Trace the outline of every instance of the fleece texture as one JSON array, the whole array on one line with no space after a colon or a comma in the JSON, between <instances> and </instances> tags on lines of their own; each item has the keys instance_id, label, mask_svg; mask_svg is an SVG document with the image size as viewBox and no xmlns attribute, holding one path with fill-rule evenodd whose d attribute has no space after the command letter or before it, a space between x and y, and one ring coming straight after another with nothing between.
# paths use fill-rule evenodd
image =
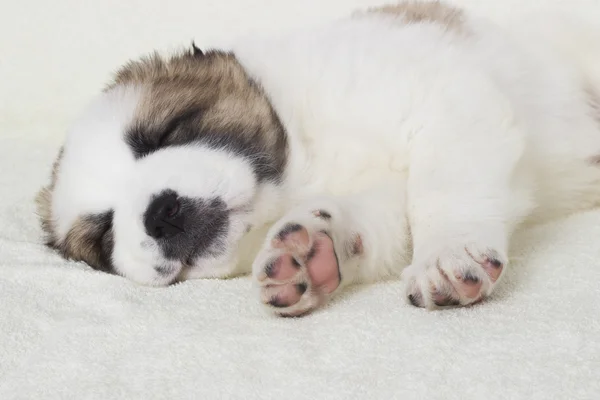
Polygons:
<instances>
[{"instance_id":1,"label":"fleece texture","mask_svg":"<svg viewBox=\"0 0 600 400\"><path fill-rule=\"evenodd\" d=\"M24 0L3 2L0 19L0 399L552 399L600 399L600 211L594 210L520 232L513 240L510 270L490 301L469 308L431 312L409 306L402 300L403 282L399 281L352 288L325 308L301 319L281 319L264 314L249 278L190 281L167 288L144 288L125 279L93 271L84 265L64 261L44 247L33 201L37 189L48 181L51 165L68 125L94 93L101 89L114 69L127 60L155 49L166 51L188 46L193 38L199 47L219 46L248 31L271 31L344 16L357 8L382 4L375 0L221 0L149 0L61 1ZM526 9L561 7L600 22L600 1L454 0L498 19Z\"/></svg>"}]
</instances>

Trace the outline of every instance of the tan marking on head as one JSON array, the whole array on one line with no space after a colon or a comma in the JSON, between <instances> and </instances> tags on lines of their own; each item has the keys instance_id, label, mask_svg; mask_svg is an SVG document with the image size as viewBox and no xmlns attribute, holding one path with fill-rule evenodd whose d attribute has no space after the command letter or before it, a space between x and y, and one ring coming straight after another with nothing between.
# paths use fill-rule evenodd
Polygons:
<instances>
[{"instance_id":1,"label":"tan marking on head","mask_svg":"<svg viewBox=\"0 0 600 400\"><path fill-rule=\"evenodd\" d=\"M420 23L434 23L452 31L459 32L464 32L464 12L460 9L440 1L403 1L396 4L388 4L381 6L366 9L366 13L382 13L398 17L403 24ZM358 14L365 14L365 12L359 12Z\"/></svg>"},{"instance_id":2,"label":"tan marking on head","mask_svg":"<svg viewBox=\"0 0 600 400\"><path fill-rule=\"evenodd\" d=\"M145 88L133 124L138 126L143 139L151 142L164 133L170 121L186 114L199 114L193 118L198 139L204 134L217 135L226 135L231 140L242 140L255 146L259 151L269 155L276 169L283 170L287 154L287 143L283 129L267 97L260 87L248 75L232 53L210 51L199 56L190 51L168 58L162 58L156 54L128 64L116 75L115 81L109 88L119 85L135 85ZM168 139L174 143L184 141L186 132L177 132Z\"/></svg>"}]
</instances>

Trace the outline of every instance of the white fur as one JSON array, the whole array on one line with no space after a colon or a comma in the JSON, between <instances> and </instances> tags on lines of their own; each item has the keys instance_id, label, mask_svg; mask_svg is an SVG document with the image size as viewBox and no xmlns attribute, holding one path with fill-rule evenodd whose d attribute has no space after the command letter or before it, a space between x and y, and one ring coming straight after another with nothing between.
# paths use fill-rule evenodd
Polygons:
<instances>
[{"instance_id":1,"label":"white fur","mask_svg":"<svg viewBox=\"0 0 600 400\"><path fill-rule=\"evenodd\" d=\"M274 36L244 38L233 48L242 65L264 87L287 131L291 150L283 185L258 188L243 160L223 153L199 148L163 150L136 165L118 138L135 101L135 93L110 93L100 100L76 130L87 134L70 136L63 171L73 176L58 178L55 209L63 234L74 217L72 213L118 206L115 212L116 239L115 260L123 274L143 283L159 284L150 261L159 256L143 233L140 216L150 195L168 183L189 194L219 193L232 208L252 201L253 211L233 223L228 241L232 251L222 260L203 260L186 277L224 276L247 271L270 226L282 217L280 224L291 218L285 212L306 205L307 213L321 195L344 211L347 228L361 233L365 250L360 265L341 266L350 282L367 282L398 275L413 260L406 274L423 286L442 277L432 275L436 257L463 262L465 248L493 248L503 256L507 254L511 235L522 223L538 222L597 205L600 198L600 168L586 160L600 154L599 122L590 117L582 87L591 83L600 92L600 72L596 67L582 64L600 59L600 42L587 41L575 57L567 56L544 37L541 29L521 25L498 27L487 21L467 20L468 35L449 32L433 24L401 24L398 20L377 14L342 20ZM87 178L109 154L115 158L115 168L99 179L104 189L85 187ZM69 156L87 160L80 172L69 169ZM242 238L243 224L250 224L256 229ZM98 129L112 133L97 143ZM494 286L489 282L484 291L488 295ZM76 154L69 153L69 147L77 147ZM191 168L205 174L192 175Z\"/></svg>"},{"instance_id":2,"label":"white fur","mask_svg":"<svg viewBox=\"0 0 600 400\"><path fill-rule=\"evenodd\" d=\"M107 94L100 95L90 103L68 133L54 191L52 204L57 233L61 238L66 235L76 218L82 213L102 212L112 207L121 194L125 192L135 166L135 161L132 153L123 143L123 131L133 116L140 96L138 90L128 87L118 89Z\"/></svg>"},{"instance_id":3,"label":"white fur","mask_svg":"<svg viewBox=\"0 0 600 400\"><path fill-rule=\"evenodd\" d=\"M588 55L573 59L565 58L539 30L506 31L486 21L469 20L469 36L447 32L434 24L403 25L387 16L365 16L274 37L248 40L235 49L243 64L264 85L291 137L292 155L285 188L290 207L323 192L355 198L354 206L339 198L348 218L348 229L359 229L365 244L365 257L360 266L361 274L350 274L357 281L372 281L400 272L407 264L409 245L413 245L412 265L403 275L416 281L423 293L444 279L435 264L473 270L478 264L466 252L493 250L505 260L512 232L521 224L538 222L597 205L600 199L600 168L587 160L600 153L600 124L591 117L582 88L598 82L599 75L588 75L594 67L576 64L578 60L598 60L600 45L578 49ZM484 281L482 294L489 295L494 285L479 270L478 277ZM390 190L395 188L398 198L390 198ZM460 298L463 304L473 301Z\"/></svg>"}]
</instances>

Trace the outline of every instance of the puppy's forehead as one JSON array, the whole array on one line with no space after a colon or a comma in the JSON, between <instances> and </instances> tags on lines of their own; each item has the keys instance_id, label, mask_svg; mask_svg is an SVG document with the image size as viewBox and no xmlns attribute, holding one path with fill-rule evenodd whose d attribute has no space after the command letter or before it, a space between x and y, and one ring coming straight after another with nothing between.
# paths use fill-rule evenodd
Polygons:
<instances>
[{"instance_id":1,"label":"puppy's forehead","mask_svg":"<svg viewBox=\"0 0 600 400\"><path fill-rule=\"evenodd\" d=\"M206 55L198 56L191 52L187 52L168 58L163 58L156 54L128 64L118 71L112 84L108 86L107 90L129 85L145 88L144 95L141 99L136 115L136 121L151 124L160 124L178 116L187 110L193 109L206 111L213 108L223 101L230 101L235 99L248 105L252 104L252 112L268 112L269 107L243 69L232 54L215 51L211 51ZM243 118L245 114L237 116Z\"/></svg>"}]
</instances>

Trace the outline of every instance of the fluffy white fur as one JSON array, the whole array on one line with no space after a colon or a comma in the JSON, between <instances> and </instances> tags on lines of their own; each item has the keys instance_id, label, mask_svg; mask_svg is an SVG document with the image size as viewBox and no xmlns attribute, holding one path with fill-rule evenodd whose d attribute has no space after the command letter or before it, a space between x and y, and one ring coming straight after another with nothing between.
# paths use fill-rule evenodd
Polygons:
<instances>
[{"instance_id":1,"label":"fluffy white fur","mask_svg":"<svg viewBox=\"0 0 600 400\"><path fill-rule=\"evenodd\" d=\"M591 68L566 57L543 35L549 27L504 29L483 21L471 20L467 26L470 36L449 33L434 24L400 25L396 19L376 15L351 19L274 38L246 42L235 50L244 64L266 87L292 138L292 164L286 179L286 197L291 205L322 192L350 196L336 201L348 216L346 229L358 230L363 238L366 256L357 270L342 265L343 275L353 281L373 281L401 271L406 264L408 245L414 245L411 265L403 275L424 294L458 272L469 271L483 282L483 296L490 294L494 286L477 261L478 255L493 250L506 263L510 236L519 224L537 222L596 205L600 199L600 168L588 161L600 151L600 124L592 118L583 87L597 81L599 75L587 75ZM589 60L600 61L600 47L579 49ZM432 306L432 299L425 296L426 306ZM474 301L461 297L462 305Z\"/></svg>"},{"instance_id":2,"label":"fluffy white fur","mask_svg":"<svg viewBox=\"0 0 600 400\"><path fill-rule=\"evenodd\" d=\"M468 35L448 31L435 24L404 24L386 15L360 16L273 36L243 38L233 49L243 66L264 87L289 135L290 157L282 187L269 186L259 189L244 161L227 154L199 148L163 150L136 164L123 143L114 142L136 101L136 93L109 93L95 103L67 142L63 171L73 176L58 178L55 209L63 233L76 212L94 211L109 205L115 208L115 264L122 274L144 284L165 284L170 278L156 276L149 261L159 256L143 232L141 217L150 195L168 183L187 195L215 193L224 198L230 208L242 207L239 218L232 221L227 242L231 249L223 259L198 260L187 277L217 277L247 272L259 249L254 269L258 275L271 248L271 237L284 223L307 216L306 225L323 223L307 217L314 208L324 207L344 217L331 228L336 237L357 233L361 236L365 252L359 260L340 264L344 284L373 281L404 273L410 289L424 292L465 271L483 281L482 296L490 294L496 284L483 271L477 258L493 252L503 263L507 263L511 233L521 224L548 219L596 205L600 199L600 167L588 161L600 153L600 124L591 116L583 88L587 85L600 92L600 73L593 64L600 65L600 42L581 42L576 57L568 56L558 40L548 41L546 26L493 26L491 22L467 19ZM107 174L93 181L106 183L93 198L73 198L60 193L78 193L60 185L85 185L88 175ZM87 160L81 170L68 169L70 157ZM294 308L312 308L319 303L307 297ZM203 170L211 173L174 175L173 171ZM255 206L251 212L242 211L250 200ZM250 225L256 228L242 239L245 228ZM460 304L468 304L475 300L461 296ZM109 152L115 160L108 164L104 158ZM425 295L425 306L432 306L432 299ZM113 134L96 135L99 129ZM174 276L182 266L173 266Z\"/></svg>"}]
</instances>

